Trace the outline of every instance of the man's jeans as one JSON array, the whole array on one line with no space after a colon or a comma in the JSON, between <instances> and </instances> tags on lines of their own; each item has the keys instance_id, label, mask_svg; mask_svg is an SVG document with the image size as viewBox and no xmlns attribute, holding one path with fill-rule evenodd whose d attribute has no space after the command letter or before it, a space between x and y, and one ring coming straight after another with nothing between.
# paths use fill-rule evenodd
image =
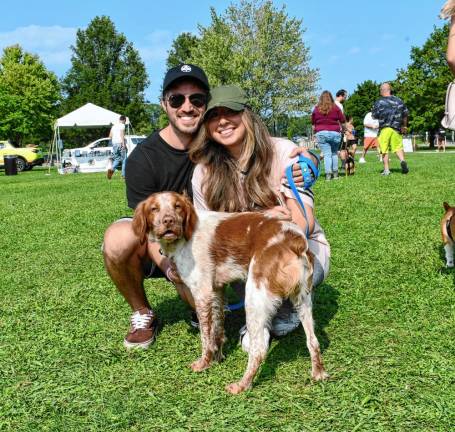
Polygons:
<instances>
[{"instance_id":1,"label":"man's jeans","mask_svg":"<svg viewBox=\"0 0 455 432\"><path fill-rule=\"evenodd\" d=\"M118 166L121 165L122 177L126 176L125 175L125 171L126 161L127 152L126 147L116 143L114 144L113 145L113 163L112 168L114 172L115 172Z\"/></svg>"},{"instance_id":2,"label":"man's jeans","mask_svg":"<svg viewBox=\"0 0 455 432\"><path fill-rule=\"evenodd\" d=\"M332 131L321 131L316 133L316 137L318 145L324 155L324 159L325 173L328 174L338 171L338 157L337 152L338 152L341 140L341 133Z\"/></svg>"}]
</instances>

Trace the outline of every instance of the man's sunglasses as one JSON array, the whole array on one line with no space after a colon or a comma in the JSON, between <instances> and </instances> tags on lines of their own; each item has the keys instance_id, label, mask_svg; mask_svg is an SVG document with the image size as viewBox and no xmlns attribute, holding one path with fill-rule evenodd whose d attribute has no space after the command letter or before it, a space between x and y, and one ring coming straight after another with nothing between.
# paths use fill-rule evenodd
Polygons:
<instances>
[{"instance_id":1,"label":"man's sunglasses","mask_svg":"<svg viewBox=\"0 0 455 432\"><path fill-rule=\"evenodd\" d=\"M207 95L200 93L195 93L188 96L189 101L193 106L197 108L201 108L207 104L208 99ZM178 94L173 94L168 97L167 100L170 106L175 109L181 107L184 103L187 97L185 95L177 93Z\"/></svg>"}]
</instances>

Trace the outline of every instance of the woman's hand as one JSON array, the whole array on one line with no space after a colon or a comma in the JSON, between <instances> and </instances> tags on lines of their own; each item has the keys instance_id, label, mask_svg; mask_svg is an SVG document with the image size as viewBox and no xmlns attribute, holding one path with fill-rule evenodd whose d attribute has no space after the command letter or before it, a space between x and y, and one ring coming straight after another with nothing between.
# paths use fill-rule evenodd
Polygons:
<instances>
[{"instance_id":1,"label":"woman's hand","mask_svg":"<svg viewBox=\"0 0 455 432\"><path fill-rule=\"evenodd\" d=\"M303 147L296 147L290 152L289 158L293 158L301 154L306 157L310 159L315 163L316 167L318 167L318 162L316 158L309 152L307 148ZM300 165L297 162L292 165L292 176L295 184L299 187L303 187L304 183ZM286 181L286 175L284 171L282 178Z\"/></svg>"},{"instance_id":2,"label":"woman's hand","mask_svg":"<svg viewBox=\"0 0 455 432\"><path fill-rule=\"evenodd\" d=\"M276 206L274 207L264 211L264 214L269 217L272 217L284 220L292 220L292 217L291 212L287 207L283 206Z\"/></svg>"}]
</instances>

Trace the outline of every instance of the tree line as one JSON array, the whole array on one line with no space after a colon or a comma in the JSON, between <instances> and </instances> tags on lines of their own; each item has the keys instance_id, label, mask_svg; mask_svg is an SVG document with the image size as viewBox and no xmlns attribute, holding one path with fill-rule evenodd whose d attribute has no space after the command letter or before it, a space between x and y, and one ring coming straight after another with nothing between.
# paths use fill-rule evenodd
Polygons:
<instances>
[{"instance_id":1,"label":"tree line","mask_svg":"<svg viewBox=\"0 0 455 432\"><path fill-rule=\"evenodd\" d=\"M304 40L302 21L287 14L285 6L276 7L271 0L240 0L218 15L214 8L210 8L210 23L206 26L198 25L198 34L182 33L175 38L168 52L167 66L171 67L181 63L195 63L205 70L212 86L229 83L241 86L246 92L253 110L259 113L273 134L290 137L307 134L310 126L309 114L317 99L319 71L310 67L310 51ZM164 126L167 120L159 105L146 100L145 93L149 80L145 65L139 53L123 34L116 30L115 25L108 16L93 18L86 29L78 29L75 43L72 47L71 67L62 79L47 69L37 55L26 52L18 45L5 48L0 59L0 139L8 139L18 146L30 142L50 142L54 123L57 118L89 102L129 116L137 133L146 133ZM405 101L410 110L410 127L412 131L428 130L438 126L444 110L444 93L451 76L445 60L445 55L448 27L436 28L422 48L414 47L411 51L411 63L391 80L396 93ZM363 117L378 97L379 83L367 80L359 84L346 103L346 112L353 116L357 125L362 124ZM65 130L65 145L76 146L104 135L106 130Z\"/></svg>"}]
</instances>

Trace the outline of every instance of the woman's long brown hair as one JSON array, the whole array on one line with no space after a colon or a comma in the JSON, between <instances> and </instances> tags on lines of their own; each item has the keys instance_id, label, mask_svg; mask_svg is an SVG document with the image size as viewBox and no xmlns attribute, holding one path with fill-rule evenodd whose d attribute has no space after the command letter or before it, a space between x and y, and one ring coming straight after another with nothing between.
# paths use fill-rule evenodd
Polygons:
<instances>
[{"instance_id":1,"label":"woman's long brown hair","mask_svg":"<svg viewBox=\"0 0 455 432\"><path fill-rule=\"evenodd\" d=\"M241 155L239 160L234 159L227 149L210 138L208 132L206 122L202 125L189 153L191 159L194 163L204 165L206 171L202 186L204 197L209 208L215 211L237 212L248 210L266 209L277 205L277 198L270 184L271 171L275 153L268 130L260 118L246 107L242 114L242 121L245 125L246 131Z\"/></svg>"},{"instance_id":2,"label":"woman's long brown hair","mask_svg":"<svg viewBox=\"0 0 455 432\"><path fill-rule=\"evenodd\" d=\"M325 90L321 94L317 105L318 109L321 114L326 115L330 112L334 104L334 100L332 95L329 91Z\"/></svg>"}]
</instances>

